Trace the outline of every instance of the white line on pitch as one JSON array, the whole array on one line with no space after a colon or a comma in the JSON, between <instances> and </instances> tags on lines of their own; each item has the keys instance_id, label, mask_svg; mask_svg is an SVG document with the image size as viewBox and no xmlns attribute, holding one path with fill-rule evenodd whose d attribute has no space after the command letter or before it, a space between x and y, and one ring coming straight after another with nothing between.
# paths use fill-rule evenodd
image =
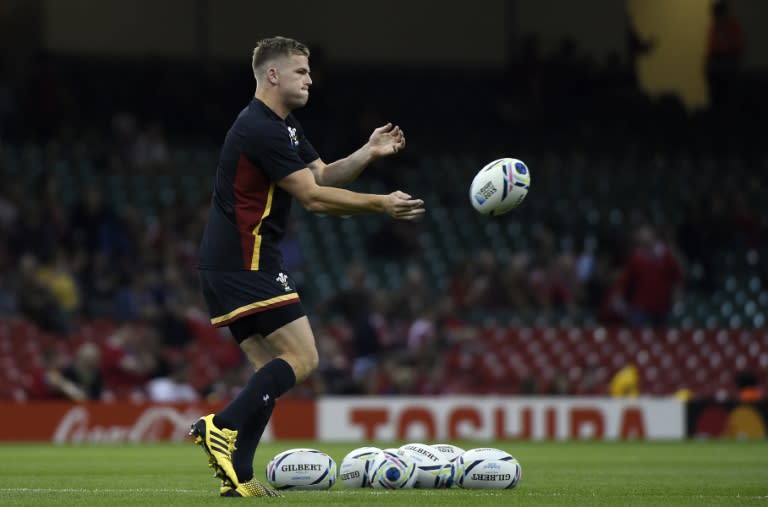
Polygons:
<instances>
[{"instance_id":1,"label":"white line on pitch","mask_svg":"<svg viewBox=\"0 0 768 507\"><path fill-rule=\"evenodd\" d=\"M118 489L102 489L98 488L94 489L78 488L0 488L0 492L17 493L202 493L207 492L202 490L176 489L167 488L161 489L136 488Z\"/></svg>"}]
</instances>

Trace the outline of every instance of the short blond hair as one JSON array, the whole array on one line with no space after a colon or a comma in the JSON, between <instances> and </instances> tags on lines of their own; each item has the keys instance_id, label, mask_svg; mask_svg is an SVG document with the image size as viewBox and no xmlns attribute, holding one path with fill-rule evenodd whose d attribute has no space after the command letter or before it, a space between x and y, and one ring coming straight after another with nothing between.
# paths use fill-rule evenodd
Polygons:
<instances>
[{"instance_id":1,"label":"short blond hair","mask_svg":"<svg viewBox=\"0 0 768 507\"><path fill-rule=\"evenodd\" d=\"M304 44L296 40L290 38L279 36L266 38L259 41L253 51L252 58L252 67L255 78L259 73L264 71L264 68L267 63L279 57L289 57L293 55L301 55L309 57L310 53L309 48Z\"/></svg>"}]
</instances>

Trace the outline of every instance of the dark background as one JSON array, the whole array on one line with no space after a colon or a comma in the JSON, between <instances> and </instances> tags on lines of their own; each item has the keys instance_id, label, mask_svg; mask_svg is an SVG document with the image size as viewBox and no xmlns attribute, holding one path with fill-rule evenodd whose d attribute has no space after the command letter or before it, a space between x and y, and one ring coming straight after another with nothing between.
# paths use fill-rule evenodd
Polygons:
<instances>
[{"instance_id":1,"label":"dark background","mask_svg":"<svg viewBox=\"0 0 768 507\"><path fill-rule=\"evenodd\" d=\"M736 395L735 372L768 370L766 263L766 138L768 43L763 33L767 4L744 0L729 3L744 32L744 44L725 73L726 93L715 96L706 75L710 3L590 1L391 2L376 6L345 0L280 4L246 1L172 0L158 1L15 0L0 4L0 321L5 332L6 398L61 396L46 372L68 368L84 343L96 344L106 392L119 396L147 396L146 381L178 373L202 395L228 393L215 380L240 367L240 356L209 326L197 284L195 259L221 140L235 115L254 93L249 54L258 38L281 34L309 43L314 84L309 106L295 113L327 163L364 144L372 129L391 120L406 129L409 149L397 157L375 162L351 188L382 193L400 189L425 198L429 215L418 224L401 224L376 216L341 219L313 216L297 208L285 244L286 266L297 278L325 363L301 396L332 392L410 393L493 392L528 393L607 393L611 376L628 363L641 365L641 392L663 395L688 387L697 396ZM532 172L532 191L520 209L492 221L474 213L465 194L472 176L490 160L505 156L524 159ZM659 274L632 271L640 231L652 230L655 252L667 252L676 268L645 289L645 299L670 301L650 320L632 303L642 282ZM655 87L659 77L684 65L702 69L664 89ZM684 57L655 68L643 65L678 44ZM671 38L662 30L664 18L687 19ZM217 357L199 359L208 339L216 343ZM542 333L532 350L523 329ZM477 378L477 368L494 373L491 378ZM124 356L140 366L125 371ZM580 343L570 331L592 337ZM450 383L443 376L458 369Z\"/></svg>"}]
</instances>

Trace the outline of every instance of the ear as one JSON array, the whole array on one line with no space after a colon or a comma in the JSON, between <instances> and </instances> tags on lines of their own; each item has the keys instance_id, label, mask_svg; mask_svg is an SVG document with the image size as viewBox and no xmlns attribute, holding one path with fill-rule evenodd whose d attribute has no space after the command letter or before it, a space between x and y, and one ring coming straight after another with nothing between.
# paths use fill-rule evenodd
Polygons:
<instances>
[{"instance_id":1,"label":"ear","mask_svg":"<svg viewBox=\"0 0 768 507\"><path fill-rule=\"evenodd\" d=\"M267 71L267 78L270 84L275 85L278 83L278 79L277 70L274 68L269 68Z\"/></svg>"}]
</instances>

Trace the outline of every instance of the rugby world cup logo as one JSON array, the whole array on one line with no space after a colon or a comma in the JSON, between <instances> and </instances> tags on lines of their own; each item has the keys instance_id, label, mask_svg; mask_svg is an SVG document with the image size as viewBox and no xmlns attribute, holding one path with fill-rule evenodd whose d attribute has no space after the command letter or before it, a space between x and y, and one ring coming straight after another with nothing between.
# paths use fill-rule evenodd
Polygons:
<instances>
[{"instance_id":1,"label":"rugby world cup logo","mask_svg":"<svg viewBox=\"0 0 768 507\"><path fill-rule=\"evenodd\" d=\"M503 177L504 183L502 191L502 201L507 197L508 193L512 192L515 186L527 189L531 178L527 174L527 168L523 163L517 162L513 167L512 163L505 162L502 167Z\"/></svg>"}]
</instances>

